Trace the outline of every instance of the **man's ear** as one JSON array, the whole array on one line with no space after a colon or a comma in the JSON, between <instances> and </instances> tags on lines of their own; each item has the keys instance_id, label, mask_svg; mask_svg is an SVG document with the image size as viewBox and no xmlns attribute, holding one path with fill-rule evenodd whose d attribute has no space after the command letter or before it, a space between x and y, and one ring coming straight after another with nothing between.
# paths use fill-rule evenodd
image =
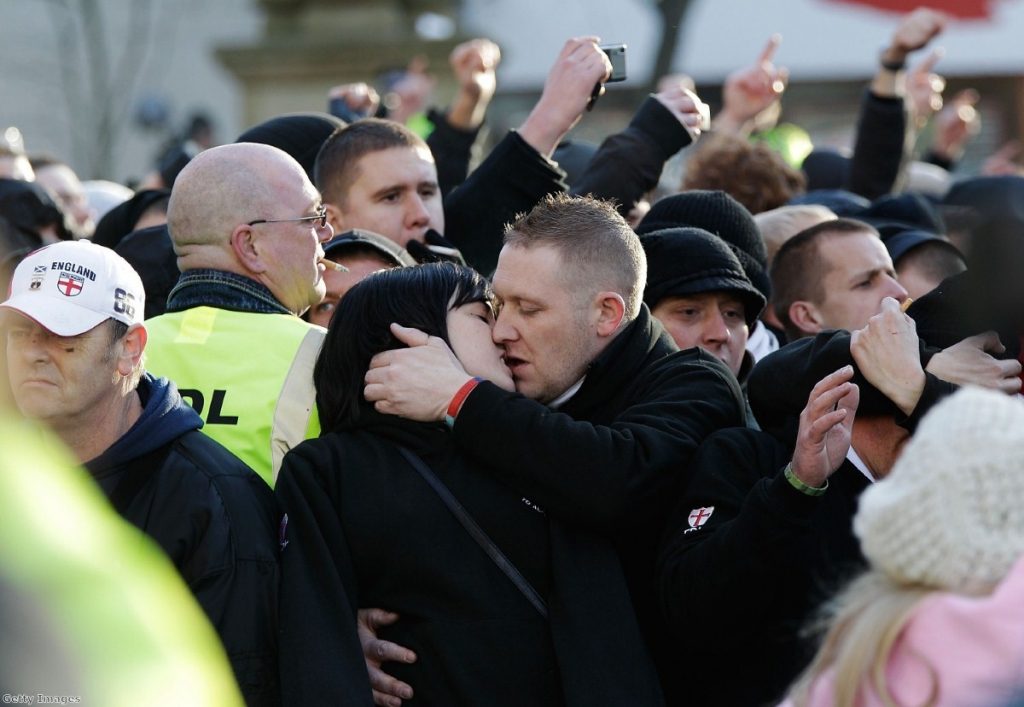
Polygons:
<instances>
[{"instance_id":1,"label":"man's ear","mask_svg":"<svg viewBox=\"0 0 1024 707\"><path fill-rule=\"evenodd\" d=\"M343 214L340 208L334 204L325 202L324 204L328 217L328 222L336 235L346 230L344 223L344 219Z\"/></svg>"},{"instance_id":2,"label":"man's ear","mask_svg":"<svg viewBox=\"0 0 1024 707\"><path fill-rule=\"evenodd\" d=\"M239 224L231 233L229 240L232 249L238 262L251 272L256 273L261 273L267 270L267 266L263 261L258 237L252 226L245 224Z\"/></svg>"},{"instance_id":3,"label":"man's ear","mask_svg":"<svg viewBox=\"0 0 1024 707\"><path fill-rule=\"evenodd\" d=\"M790 306L788 311L789 317L794 326L804 333L811 334L816 334L820 332L824 329L822 322L822 315L816 306L812 303L808 301L794 301Z\"/></svg>"},{"instance_id":4,"label":"man's ear","mask_svg":"<svg viewBox=\"0 0 1024 707\"><path fill-rule=\"evenodd\" d=\"M121 349L117 363L118 372L124 376L130 375L138 365L143 355L148 338L147 330L142 324L132 324L121 340Z\"/></svg>"},{"instance_id":5,"label":"man's ear","mask_svg":"<svg viewBox=\"0 0 1024 707\"><path fill-rule=\"evenodd\" d=\"M606 291L598 293L595 299L597 314L596 329L599 336L606 337L613 335L618 329L623 320L625 313L625 303L623 297L616 292Z\"/></svg>"}]
</instances>

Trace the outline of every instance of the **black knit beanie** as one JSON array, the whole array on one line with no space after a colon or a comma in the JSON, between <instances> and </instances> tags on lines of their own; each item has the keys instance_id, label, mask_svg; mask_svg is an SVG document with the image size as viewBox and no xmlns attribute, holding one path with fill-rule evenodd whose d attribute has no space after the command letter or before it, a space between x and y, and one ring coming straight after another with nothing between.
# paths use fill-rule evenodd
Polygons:
<instances>
[{"instance_id":1,"label":"black knit beanie","mask_svg":"<svg viewBox=\"0 0 1024 707\"><path fill-rule=\"evenodd\" d=\"M644 301L652 310L664 297L693 295L709 292L727 291L737 294L743 302L747 324L752 325L766 304L766 298L750 281L735 254L722 239L700 228L683 227L664 229L643 235L640 239L648 260L647 282L644 292Z\"/></svg>"},{"instance_id":2,"label":"black knit beanie","mask_svg":"<svg viewBox=\"0 0 1024 707\"><path fill-rule=\"evenodd\" d=\"M314 166L317 155L321 147L330 135L337 129L345 127L346 123L331 115L324 113L295 113L272 118L248 129L239 136L235 143L247 142L264 144L279 148L293 157L305 170L310 180L314 182Z\"/></svg>"},{"instance_id":3,"label":"black knit beanie","mask_svg":"<svg viewBox=\"0 0 1024 707\"><path fill-rule=\"evenodd\" d=\"M635 231L640 235L667 228L692 227L703 229L717 236L726 242L736 255L748 279L766 299L770 296L770 281L767 271L767 252L758 227L749 211L735 199L723 191L711 190L691 190L664 198L655 203Z\"/></svg>"}]
</instances>

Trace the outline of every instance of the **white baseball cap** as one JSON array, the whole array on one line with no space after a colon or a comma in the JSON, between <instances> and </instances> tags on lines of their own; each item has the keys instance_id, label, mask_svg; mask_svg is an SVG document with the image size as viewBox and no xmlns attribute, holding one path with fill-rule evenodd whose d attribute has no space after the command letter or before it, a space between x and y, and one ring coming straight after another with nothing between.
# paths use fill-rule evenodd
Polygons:
<instances>
[{"instance_id":1,"label":"white baseball cap","mask_svg":"<svg viewBox=\"0 0 1024 707\"><path fill-rule=\"evenodd\" d=\"M145 294L141 278L128 262L109 248L81 240L59 242L32 252L17 266L12 279L8 298L0 306L22 313L55 334L62 336L74 336L88 331L109 318L131 325L143 321Z\"/></svg>"}]
</instances>

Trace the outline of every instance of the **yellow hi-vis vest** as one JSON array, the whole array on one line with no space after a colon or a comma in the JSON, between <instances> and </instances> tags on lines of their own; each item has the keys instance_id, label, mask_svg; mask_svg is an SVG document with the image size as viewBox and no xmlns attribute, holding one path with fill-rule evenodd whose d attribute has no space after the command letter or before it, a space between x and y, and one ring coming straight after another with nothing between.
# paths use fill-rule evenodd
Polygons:
<instances>
[{"instance_id":1,"label":"yellow hi-vis vest","mask_svg":"<svg viewBox=\"0 0 1024 707\"><path fill-rule=\"evenodd\" d=\"M119 707L188 705L192 707L243 707L244 703L226 655L214 629L166 555L149 537L117 515L87 472L74 463L60 441L30 424L7 418L0 399L0 625L4 626L0 663L4 703L43 704L42 693L53 703Z\"/></svg>"},{"instance_id":2,"label":"yellow hi-vis vest","mask_svg":"<svg viewBox=\"0 0 1024 707\"><path fill-rule=\"evenodd\" d=\"M315 392L312 373L326 330L292 315L241 312L202 306L158 316L144 322L148 333L145 367L152 375L168 377L205 421L203 432L226 447L273 486L285 453L302 441L319 435L320 425L315 406Z\"/></svg>"}]
</instances>

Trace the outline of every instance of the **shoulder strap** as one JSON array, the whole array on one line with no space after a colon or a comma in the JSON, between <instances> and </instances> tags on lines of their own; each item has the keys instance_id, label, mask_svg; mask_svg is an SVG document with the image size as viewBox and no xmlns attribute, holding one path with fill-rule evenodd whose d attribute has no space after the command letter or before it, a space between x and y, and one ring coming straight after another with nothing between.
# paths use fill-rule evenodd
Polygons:
<instances>
[{"instance_id":1,"label":"shoulder strap","mask_svg":"<svg viewBox=\"0 0 1024 707\"><path fill-rule=\"evenodd\" d=\"M516 567L501 551L473 519L445 485L419 457L404 447L398 447L403 456L434 490L471 536L498 567L513 583L545 620L549 617L545 601Z\"/></svg>"}]
</instances>

